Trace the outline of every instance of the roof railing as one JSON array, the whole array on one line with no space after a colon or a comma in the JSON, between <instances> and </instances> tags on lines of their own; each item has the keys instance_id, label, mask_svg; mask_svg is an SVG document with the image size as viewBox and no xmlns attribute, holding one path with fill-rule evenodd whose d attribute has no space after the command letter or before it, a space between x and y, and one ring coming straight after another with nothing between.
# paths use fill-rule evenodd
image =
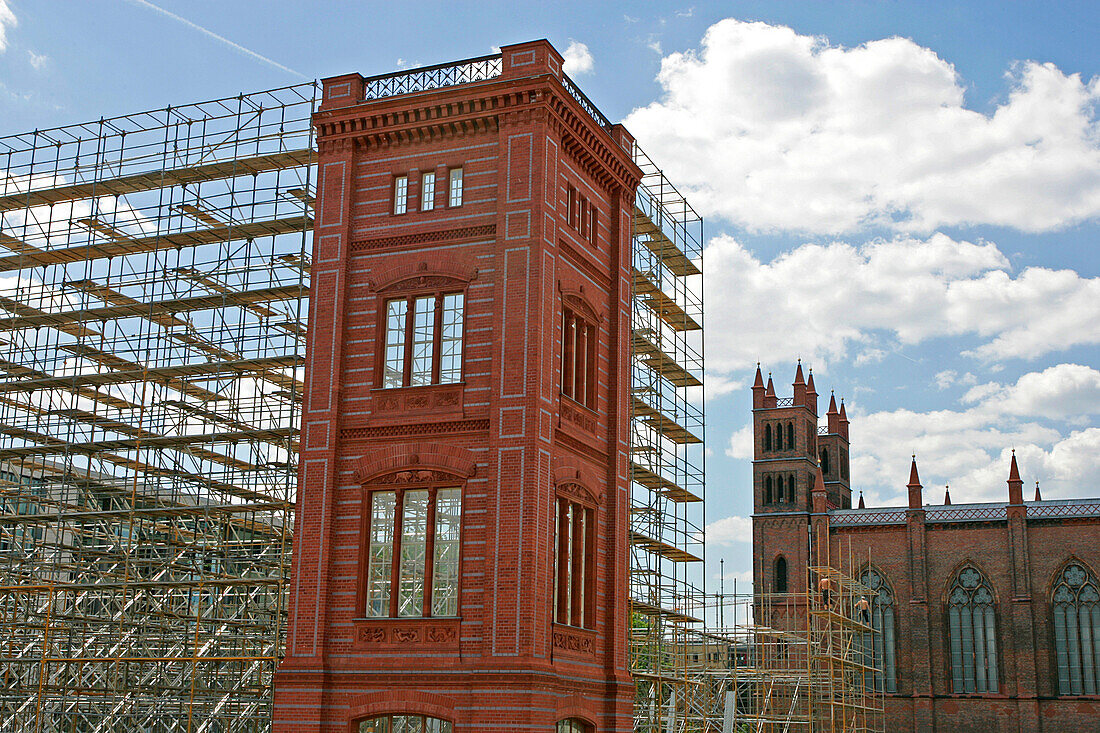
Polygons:
<instances>
[{"instance_id":1,"label":"roof railing","mask_svg":"<svg viewBox=\"0 0 1100 733\"><path fill-rule=\"evenodd\" d=\"M369 100L460 85L487 80L501 75L503 67L502 54L493 54L484 56L368 77L364 78L364 99Z\"/></svg>"}]
</instances>

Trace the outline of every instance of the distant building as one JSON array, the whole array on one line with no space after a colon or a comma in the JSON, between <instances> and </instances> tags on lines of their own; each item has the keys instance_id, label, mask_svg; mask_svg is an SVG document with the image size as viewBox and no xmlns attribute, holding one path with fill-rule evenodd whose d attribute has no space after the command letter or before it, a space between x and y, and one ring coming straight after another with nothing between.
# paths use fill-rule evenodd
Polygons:
<instances>
[{"instance_id":1,"label":"distant building","mask_svg":"<svg viewBox=\"0 0 1100 733\"><path fill-rule=\"evenodd\" d=\"M926 504L914 457L908 484L908 507L852 507L848 418L831 397L824 427L818 428L818 397L811 372L806 380L799 364L790 398L778 398L770 374L766 384L758 367L753 391L754 455L753 459L755 587L762 592L819 593L819 588L807 588L808 567L852 556L856 577L873 590L869 600L871 624L881 631L872 654L883 673L877 682L886 692L887 731L1097 731L1100 719L1100 498L1042 501L1036 484L1034 501L1027 501L1014 454L1009 469L1007 502L964 504Z\"/></svg>"}]
</instances>

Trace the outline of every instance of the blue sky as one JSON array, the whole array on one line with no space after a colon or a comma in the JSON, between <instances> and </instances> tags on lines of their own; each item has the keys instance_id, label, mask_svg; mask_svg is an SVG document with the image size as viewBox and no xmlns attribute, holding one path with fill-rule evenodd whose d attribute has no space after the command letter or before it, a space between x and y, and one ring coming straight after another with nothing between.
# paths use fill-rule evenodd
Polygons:
<instances>
[{"instance_id":1,"label":"blue sky","mask_svg":"<svg viewBox=\"0 0 1100 733\"><path fill-rule=\"evenodd\" d=\"M1042 480L1044 498L1098 495L1100 440L1100 259L1095 252L1100 218L1100 47L1096 42L1100 9L1094 2L898 2L558 3L450 2L386 3L93 0L0 0L0 135L228 95L353 71L370 74L488 53L498 45L546 36L562 51L576 43L574 77L610 119L624 119L642 144L706 215L708 320L708 565L725 556L727 573L742 578L749 569L747 432L752 368L757 360L775 372L781 395L788 391L797 356L814 368L819 391L845 396L852 420L853 482L873 505L902 501L910 453L917 452L928 501L940 502L946 481L956 502L1003 499L1009 450L1016 447L1025 481Z\"/></svg>"}]
</instances>

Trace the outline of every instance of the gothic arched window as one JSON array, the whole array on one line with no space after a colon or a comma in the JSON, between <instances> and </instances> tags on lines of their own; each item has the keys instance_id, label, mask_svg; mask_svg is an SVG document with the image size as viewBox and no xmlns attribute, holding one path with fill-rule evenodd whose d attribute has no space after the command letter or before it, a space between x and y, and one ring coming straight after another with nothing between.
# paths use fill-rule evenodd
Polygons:
<instances>
[{"instance_id":1,"label":"gothic arched window","mask_svg":"<svg viewBox=\"0 0 1100 733\"><path fill-rule=\"evenodd\" d=\"M765 479L764 498L764 503L768 504L772 503L773 491L773 481L771 476L767 476Z\"/></svg>"},{"instance_id":2,"label":"gothic arched window","mask_svg":"<svg viewBox=\"0 0 1100 733\"><path fill-rule=\"evenodd\" d=\"M1060 573L1053 590L1053 610L1059 686L1059 693L1063 695L1098 695L1100 690L1100 584L1095 576L1079 563L1070 563Z\"/></svg>"},{"instance_id":3,"label":"gothic arched window","mask_svg":"<svg viewBox=\"0 0 1100 733\"><path fill-rule=\"evenodd\" d=\"M880 572L873 568L868 568L861 575L860 582L871 590L869 596L857 602L859 621L872 627L875 633L863 635L863 647L868 666L876 668L873 679L868 674L865 680L867 686L885 692L892 693L896 692L895 623L895 599L892 589Z\"/></svg>"},{"instance_id":4,"label":"gothic arched window","mask_svg":"<svg viewBox=\"0 0 1100 733\"><path fill-rule=\"evenodd\" d=\"M788 588L787 575L787 562L783 556L779 556L775 561L773 579L774 591L777 593L786 593Z\"/></svg>"},{"instance_id":5,"label":"gothic arched window","mask_svg":"<svg viewBox=\"0 0 1100 733\"><path fill-rule=\"evenodd\" d=\"M820 465L822 473L826 475L830 473L829 455L827 449L822 449L820 456Z\"/></svg>"},{"instance_id":6,"label":"gothic arched window","mask_svg":"<svg viewBox=\"0 0 1100 733\"><path fill-rule=\"evenodd\" d=\"M966 566L957 574L948 597L948 615L951 652L953 693L996 693L998 688L997 648L994 593L991 586L981 573L972 566Z\"/></svg>"},{"instance_id":7,"label":"gothic arched window","mask_svg":"<svg viewBox=\"0 0 1100 733\"><path fill-rule=\"evenodd\" d=\"M794 449L795 440L793 423L788 421L787 426L787 438L786 447L788 451Z\"/></svg>"},{"instance_id":8,"label":"gothic arched window","mask_svg":"<svg viewBox=\"0 0 1100 733\"><path fill-rule=\"evenodd\" d=\"M768 451L772 451L772 429L770 424L766 424L765 427L763 445L763 450Z\"/></svg>"},{"instance_id":9,"label":"gothic arched window","mask_svg":"<svg viewBox=\"0 0 1100 733\"><path fill-rule=\"evenodd\" d=\"M793 474L788 477L788 485L787 498L788 502L794 502L795 498L795 478Z\"/></svg>"}]
</instances>

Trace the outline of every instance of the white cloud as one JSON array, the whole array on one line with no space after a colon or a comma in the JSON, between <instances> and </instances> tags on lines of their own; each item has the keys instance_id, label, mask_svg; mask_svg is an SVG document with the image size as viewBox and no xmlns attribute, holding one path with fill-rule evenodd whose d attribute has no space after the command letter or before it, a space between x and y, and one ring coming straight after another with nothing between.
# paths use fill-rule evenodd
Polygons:
<instances>
[{"instance_id":1,"label":"white cloud","mask_svg":"<svg viewBox=\"0 0 1100 733\"><path fill-rule=\"evenodd\" d=\"M752 543L752 526L750 517L730 516L715 521L706 525L706 540L708 545L729 545L737 543Z\"/></svg>"},{"instance_id":2,"label":"white cloud","mask_svg":"<svg viewBox=\"0 0 1100 733\"><path fill-rule=\"evenodd\" d=\"M4 52L7 47L7 41L6 32L7 28L17 26L17 19L6 0L0 0L0 53Z\"/></svg>"},{"instance_id":3,"label":"white cloud","mask_svg":"<svg viewBox=\"0 0 1100 733\"><path fill-rule=\"evenodd\" d=\"M946 225L990 224L1043 232L1100 216L1100 76L1087 81L1047 63L1023 62L1008 72L1009 93L989 115L965 108L965 83L950 63L910 40L894 37L847 48L779 26L726 19L708 28L700 49L665 56L657 79L664 90L661 100L634 111L624 122L704 215L719 215L751 230L789 230L841 233L874 224L902 231L927 232Z\"/></svg>"},{"instance_id":4,"label":"white cloud","mask_svg":"<svg viewBox=\"0 0 1100 733\"><path fill-rule=\"evenodd\" d=\"M594 68L594 60L586 44L577 41L571 40L563 55L563 70L566 74L574 76L591 73Z\"/></svg>"},{"instance_id":5,"label":"white cloud","mask_svg":"<svg viewBox=\"0 0 1100 733\"><path fill-rule=\"evenodd\" d=\"M1078 423L1100 414L1100 371L1078 364L1059 364L1038 372L1025 373L1013 385L989 384L972 388L962 399L966 409L919 412L904 409L863 414L857 404L850 405L852 440L852 475L854 486L866 489L868 503L904 504L910 453L916 453L927 503L942 502L944 484L950 482L954 503L1005 500L1010 451L1015 447L1022 476L1028 484L1041 478L1044 499L1096 495L1100 477L1100 429L1092 427L1081 429L1051 427L1051 423Z\"/></svg>"},{"instance_id":6,"label":"white cloud","mask_svg":"<svg viewBox=\"0 0 1100 733\"><path fill-rule=\"evenodd\" d=\"M704 255L708 319L707 359L712 374L747 368L759 360L769 364L802 357L810 363L847 358L854 352L857 362L873 362L909 346L943 336L971 336L980 340L966 355L985 361L1036 357L1076 345L1100 343L1100 278L1084 278L1073 271L1030 267L1013 276L1006 256L993 243L957 241L938 233L924 240L909 238L870 242L857 247L843 242L801 245L764 263L732 236L719 236L709 242Z\"/></svg>"},{"instance_id":7,"label":"white cloud","mask_svg":"<svg viewBox=\"0 0 1100 733\"><path fill-rule=\"evenodd\" d=\"M38 54L28 49L28 56L30 65L36 70L40 70L45 67L49 59L47 55L43 54Z\"/></svg>"}]
</instances>

